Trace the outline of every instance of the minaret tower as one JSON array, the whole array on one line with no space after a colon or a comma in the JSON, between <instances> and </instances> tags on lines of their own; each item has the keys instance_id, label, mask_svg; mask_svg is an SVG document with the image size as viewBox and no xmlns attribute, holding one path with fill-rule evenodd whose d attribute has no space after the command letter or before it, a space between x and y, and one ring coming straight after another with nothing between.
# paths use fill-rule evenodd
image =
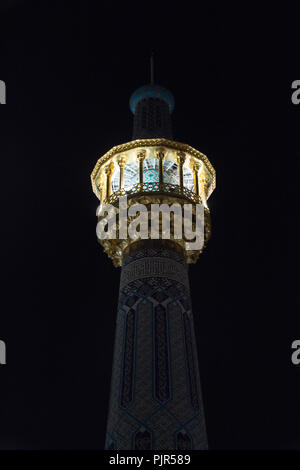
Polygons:
<instances>
[{"instance_id":1,"label":"minaret tower","mask_svg":"<svg viewBox=\"0 0 300 470\"><path fill-rule=\"evenodd\" d=\"M159 239L134 239L127 236L99 241L115 266L121 266L121 272L110 401L105 449L122 450L174 450L207 449L207 441L190 295L187 264L196 262L202 250L186 250L185 238L177 239L171 229L171 236L167 240L160 225ZM93 191L100 200L100 207L109 203L119 208L119 198L126 196L127 208L138 202L150 208L150 204L191 204L194 209L198 203L204 206L205 244L210 234L210 221L207 200L215 187L215 172L207 157L202 153L186 144L174 141L172 135L171 116L174 106L174 98L170 91L154 83L152 63L151 83L136 90L130 98L130 108L134 116L132 141L114 147L99 159L91 175ZM117 209L117 233L121 230L119 219L121 209Z\"/></svg>"}]
</instances>

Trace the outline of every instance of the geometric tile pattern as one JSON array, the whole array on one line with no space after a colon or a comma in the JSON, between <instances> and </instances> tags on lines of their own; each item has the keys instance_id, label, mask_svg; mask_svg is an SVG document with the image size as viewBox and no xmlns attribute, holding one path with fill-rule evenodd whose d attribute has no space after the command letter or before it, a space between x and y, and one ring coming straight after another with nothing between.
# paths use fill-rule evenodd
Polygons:
<instances>
[{"instance_id":1,"label":"geometric tile pattern","mask_svg":"<svg viewBox=\"0 0 300 470\"><path fill-rule=\"evenodd\" d=\"M117 317L114 355L109 412L107 428L106 449L127 450L141 449L172 450L207 449L207 441L193 322L190 299L187 266L181 255L170 250L150 248L142 250L125 259L122 270L127 270L126 276L122 276ZM146 276L145 263L148 271L153 275ZM145 277L140 276L141 271Z\"/></svg>"},{"instance_id":2,"label":"geometric tile pattern","mask_svg":"<svg viewBox=\"0 0 300 470\"><path fill-rule=\"evenodd\" d=\"M170 397L170 370L168 329L167 322L167 312L165 307L160 303L154 307L154 354L155 357L154 362L154 370L155 392L155 398L161 403L166 402Z\"/></svg>"},{"instance_id":3,"label":"geometric tile pattern","mask_svg":"<svg viewBox=\"0 0 300 470\"><path fill-rule=\"evenodd\" d=\"M134 358L135 327L135 310L131 308L127 313L126 318L125 336L124 345L123 377L122 383L121 394L121 405L126 408L132 400L133 396L133 380Z\"/></svg>"}]
</instances>

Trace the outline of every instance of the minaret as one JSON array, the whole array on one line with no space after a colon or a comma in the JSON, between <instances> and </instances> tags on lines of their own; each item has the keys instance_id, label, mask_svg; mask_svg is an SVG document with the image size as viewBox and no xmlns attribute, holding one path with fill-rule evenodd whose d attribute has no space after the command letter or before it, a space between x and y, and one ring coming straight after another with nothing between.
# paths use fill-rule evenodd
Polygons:
<instances>
[{"instance_id":1,"label":"minaret","mask_svg":"<svg viewBox=\"0 0 300 470\"><path fill-rule=\"evenodd\" d=\"M105 449L128 450L174 450L207 449L207 442L204 412L202 399L188 277L188 264L196 262L202 250L187 250L184 238L178 239L171 230L170 240L165 239L160 225L160 239L133 239L128 236L99 241L115 266L121 266L121 271L110 401ZM188 145L172 140L171 114L174 107L174 98L170 91L155 84L152 71L151 83L136 90L130 98L130 108L134 116L133 140L114 147L99 159L91 176L93 189L101 204L111 204L117 207L119 197L127 196L127 207L140 202L150 209L150 204L168 204L179 203L182 208L186 204L192 204L193 211L197 203L204 205L205 243L210 236L210 221L207 200L215 186L215 172L206 156ZM120 209L118 209L117 226L119 235L121 229L119 225Z\"/></svg>"}]
</instances>

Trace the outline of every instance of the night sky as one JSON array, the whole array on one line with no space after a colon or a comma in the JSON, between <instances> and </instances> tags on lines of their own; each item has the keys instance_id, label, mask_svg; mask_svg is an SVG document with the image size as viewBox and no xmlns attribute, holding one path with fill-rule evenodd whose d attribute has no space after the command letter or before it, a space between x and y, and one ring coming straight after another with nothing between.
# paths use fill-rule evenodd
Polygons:
<instances>
[{"instance_id":1,"label":"night sky","mask_svg":"<svg viewBox=\"0 0 300 470\"><path fill-rule=\"evenodd\" d=\"M113 146L131 140L133 118L128 105L130 94L138 87L149 82L149 55L155 50L155 80L173 92L176 102L173 117L174 139L191 145L207 155L217 172L217 188L209 200L212 219L212 238L197 264L190 267L191 288L209 444L211 449L300 449L300 368L291 363L291 343L300 337L299 290L299 137L300 107L291 103L291 83L300 78L298 13L287 9L250 9L243 5L234 8L190 6L149 2L114 4L103 6L102 2L2 1L0 9L0 77L7 85L7 104L0 109L1 221L1 294L0 337L7 345L7 365L0 367L0 449L103 449L106 426L120 269L115 269L97 242L95 230L97 201L91 189L90 174L98 158Z\"/></svg>"}]
</instances>

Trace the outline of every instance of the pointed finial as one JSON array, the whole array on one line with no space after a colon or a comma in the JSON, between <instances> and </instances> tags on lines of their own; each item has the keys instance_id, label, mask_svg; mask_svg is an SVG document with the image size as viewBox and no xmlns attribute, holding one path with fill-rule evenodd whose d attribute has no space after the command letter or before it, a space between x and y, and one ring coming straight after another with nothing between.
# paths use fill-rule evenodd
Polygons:
<instances>
[{"instance_id":1,"label":"pointed finial","mask_svg":"<svg viewBox=\"0 0 300 470\"><path fill-rule=\"evenodd\" d=\"M152 86L154 83L154 51L152 51L150 59L150 74L151 82L150 82Z\"/></svg>"}]
</instances>

